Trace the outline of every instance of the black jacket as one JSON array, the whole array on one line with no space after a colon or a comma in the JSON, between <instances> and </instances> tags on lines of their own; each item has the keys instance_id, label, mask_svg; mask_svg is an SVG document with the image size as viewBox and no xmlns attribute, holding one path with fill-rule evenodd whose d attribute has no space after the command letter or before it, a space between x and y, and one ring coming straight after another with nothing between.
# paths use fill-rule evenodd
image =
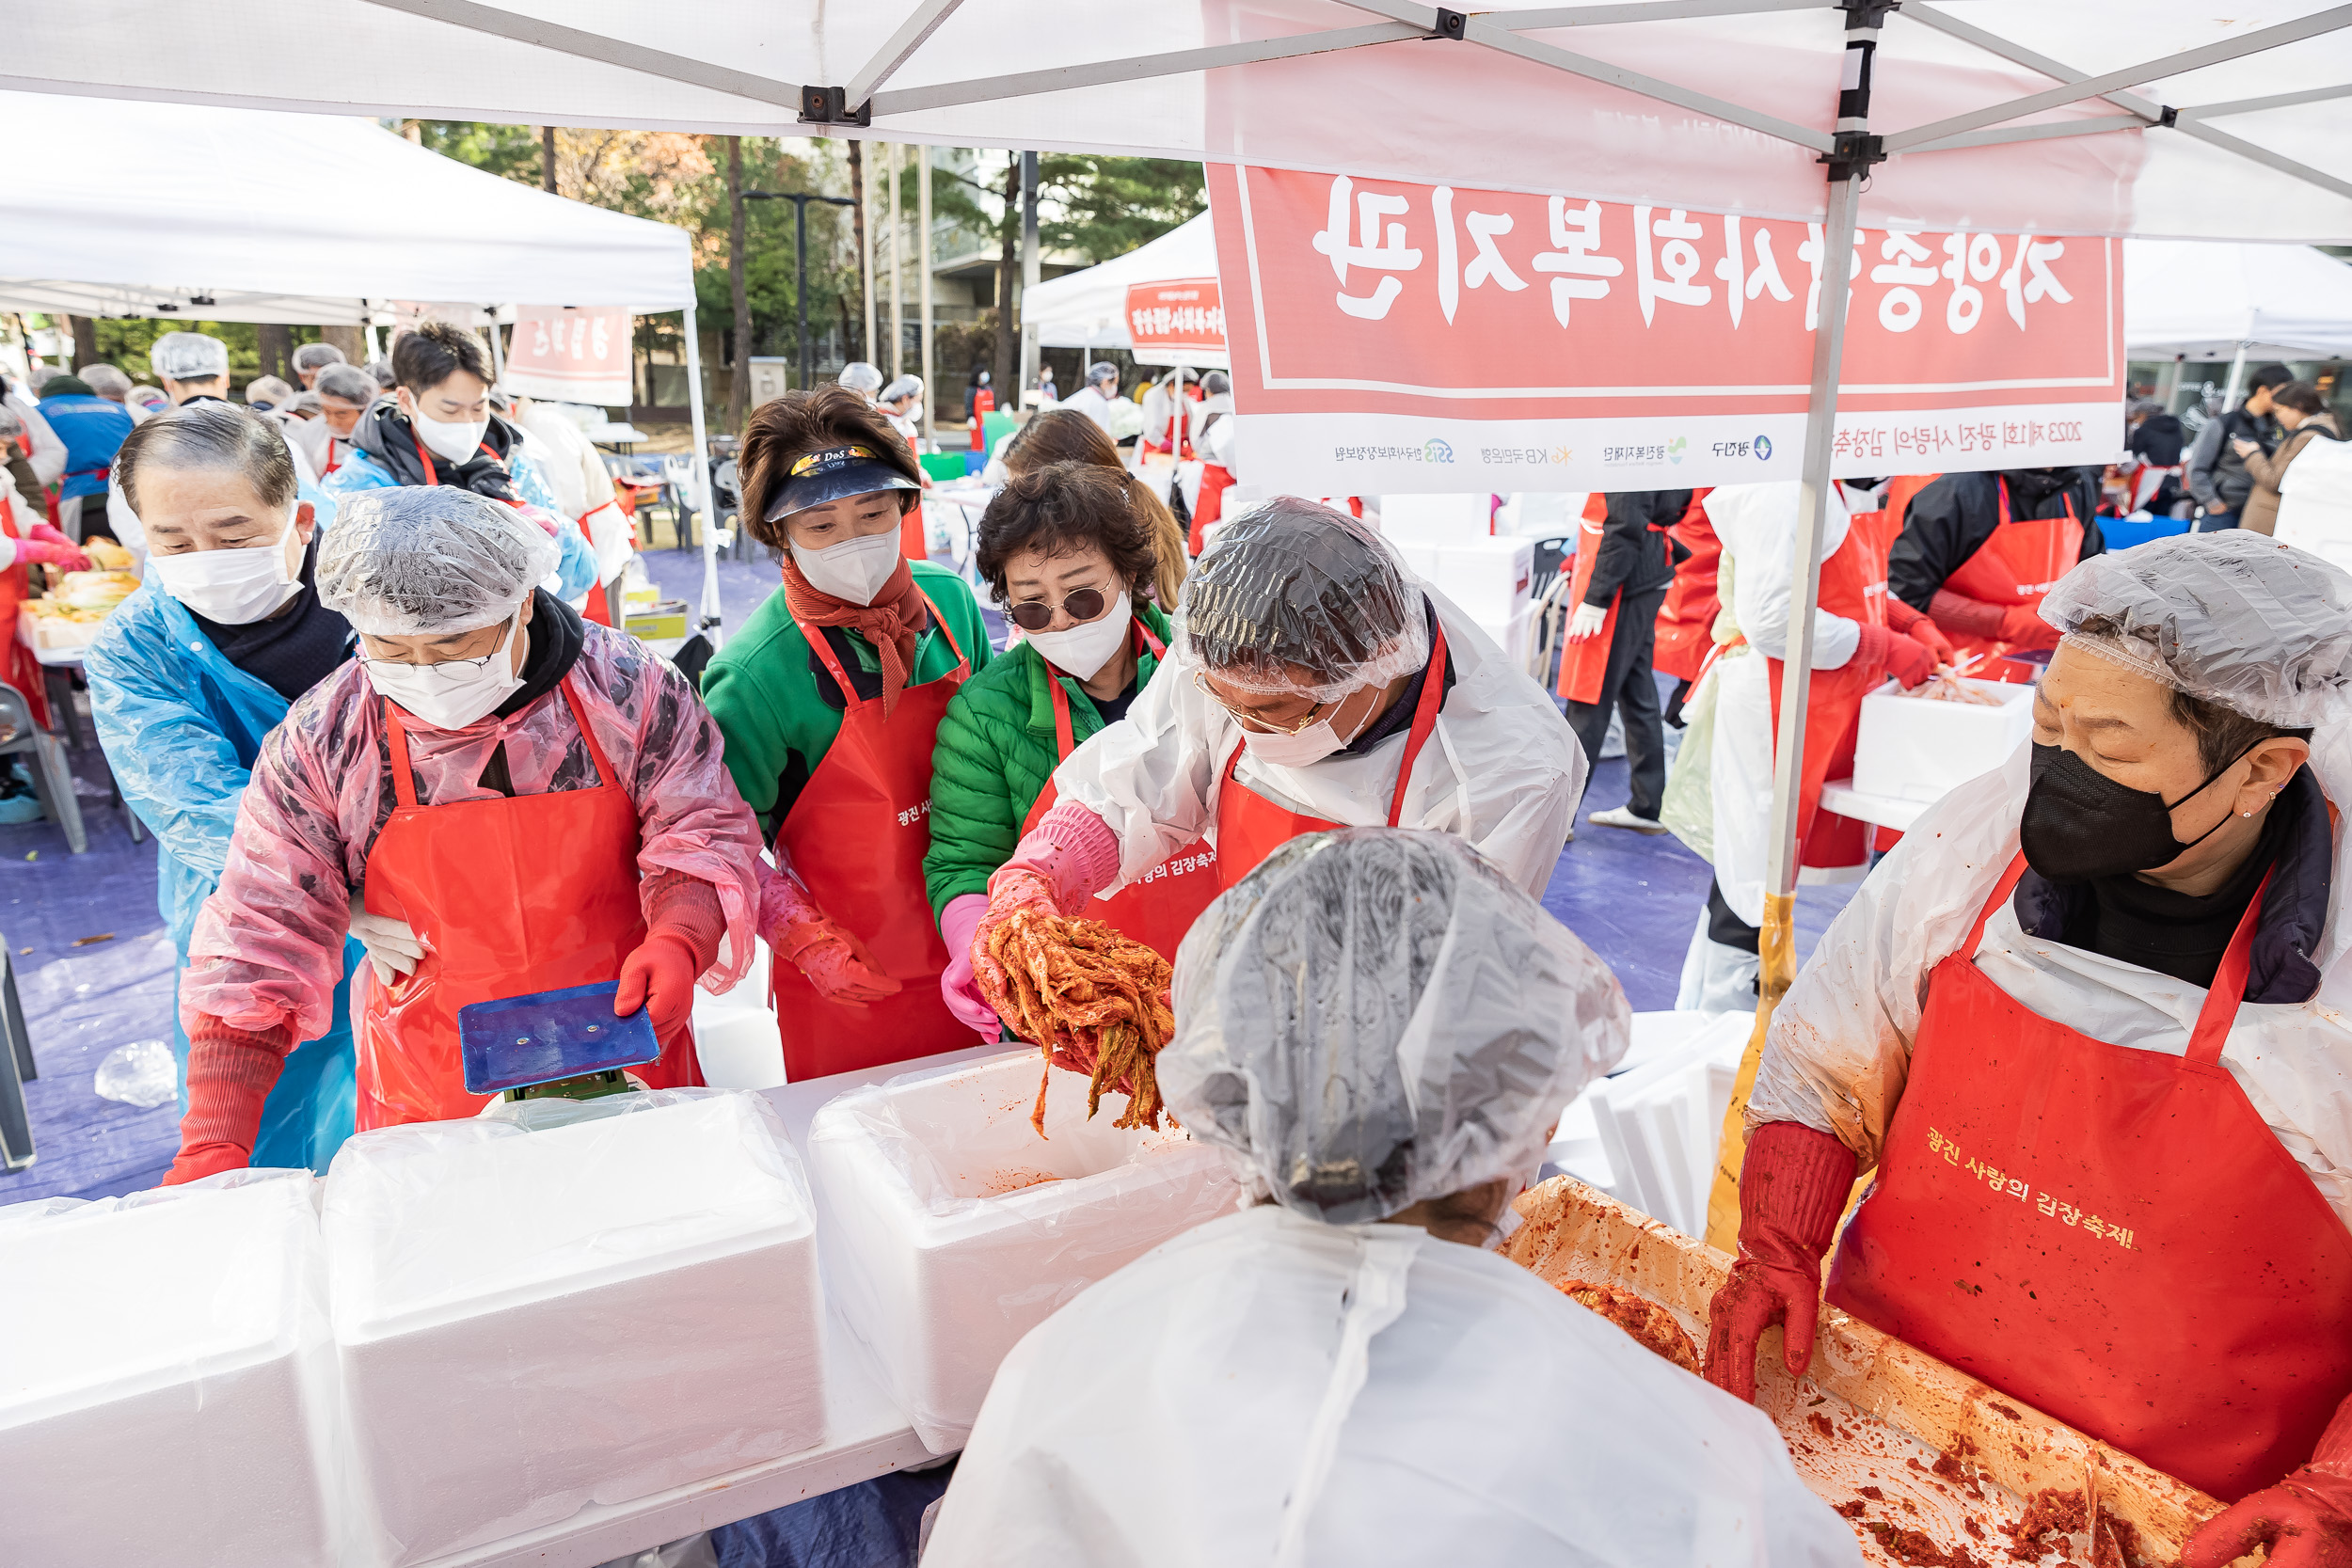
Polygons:
<instances>
[{"instance_id":1,"label":"black jacket","mask_svg":"<svg viewBox=\"0 0 2352 1568\"><path fill-rule=\"evenodd\" d=\"M1689 507L1693 493L1689 489L1610 494L1593 570L1582 601L1605 609L1621 587L1629 595L1665 586L1673 578L1675 564L1672 541L1664 531L1679 521Z\"/></svg>"},{"instance_id":2,"label":"black jacket","mask_svg":"<svg viewBox=\"0 0 2352 1568\"><path fill-rule=\"evenodd\" d=\"M1906 511L1903 528L1889 551L1889 592L1922 613L1928 613L1935 592L1991 539L1999 522L1998 481L2008 481L2012 521L2062 516L2071 495L2074 512L2085 528L2078 558L2085 560L2104 552L2104 539L2094 514L2100 498L2099 469L2071 468L1944 474L1913 498Z\"/></svg>"},{"instance_id":3,"label":"black jacket","mask_svg":"<svg viewBox=\"0 0 2352 1568\"><path fill-rule=\"evenodd\" d=\"M2274 450L2281 433L2271 417L2251 415L2240 405L2208 420L2199 434L2188 465L2188 490L2207 510L2233 513L2241 509L2255 486L2233 443L2240 438L2256 442L2266 454Z\"/></svg>"}]
</instances>

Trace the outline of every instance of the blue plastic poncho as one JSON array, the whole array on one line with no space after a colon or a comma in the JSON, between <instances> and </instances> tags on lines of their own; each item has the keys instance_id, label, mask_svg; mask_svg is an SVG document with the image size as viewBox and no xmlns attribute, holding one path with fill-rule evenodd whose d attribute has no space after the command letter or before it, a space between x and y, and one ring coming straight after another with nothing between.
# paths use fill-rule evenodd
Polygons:
<instances>
[{"instance_id":1,"label":"blue plastic poncho","mask_svg":"<svg viewBox=\"0 0 2352 1568\"><path fill-rule=\"evenodd\" d=\"M84 657L95 726L123 799L158 839L158 901L183 972L199 911L221 876L238 810L263 736L282 720L291 705L273 689L228 661L178 602L149 584L135 592L108 619ZM267 1101L251 1162L254 1166L309 1167L322 1174L355 1123L355 1077L348 999L349 976L363 950L347 942L329 1029L294 1050ZM184 1113L188 1040L180 1021L174 986L172 1041Z\"/></svg>"}]
</instances>

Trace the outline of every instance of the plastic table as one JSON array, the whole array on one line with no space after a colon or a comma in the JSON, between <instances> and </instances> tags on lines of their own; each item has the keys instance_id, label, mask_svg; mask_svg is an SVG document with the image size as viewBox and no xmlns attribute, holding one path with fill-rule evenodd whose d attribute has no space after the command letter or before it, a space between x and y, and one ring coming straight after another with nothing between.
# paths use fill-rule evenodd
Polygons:
<instances>
[{"instance_id":1,"label":"plastic table","mask_svg":"<svg viewBox=\"0 0 2352 1568\"><path fill-rule=\"evenodd\" d=\"M836 1307L829 1316L825 1350L827 1434L817 1447L623 1504L591 1506L559 1524L430 1561L427 1568L585 1568L901 1469L927 1465L936 1461L870 1370L866 1349L856 1343ZM803 1152L810 1121L824 1103L850 1088L912 1071L1002 1053L1002 1044L978 1047L762 1091L779 1110L795 1146Z\"/></svg>"},{"instance_id":2,"label":"plastic table","mask_svg":"<svg viewBox=\"0 0 2352 1568\"><path fill-rule=\"evenodd\" d=\"M1825 783L1820 797L1820 808L1840 816L1906 832L1934 802L1867 794L1853 788L1851 778Z\"/></svg>"}]
</instances>

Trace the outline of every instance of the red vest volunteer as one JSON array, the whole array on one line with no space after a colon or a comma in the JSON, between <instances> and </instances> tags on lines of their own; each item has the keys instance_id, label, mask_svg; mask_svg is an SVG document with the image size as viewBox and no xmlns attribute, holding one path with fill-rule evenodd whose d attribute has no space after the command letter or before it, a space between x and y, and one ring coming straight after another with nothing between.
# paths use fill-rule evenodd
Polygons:
<instances>
[{"instance_id":1,"label":"red vest volunteer","mask_svg":"<svg viewBox=\"0 0 2352 1568\"><path fill-rule=\"evenodd\" d=\"M757 825L723 776L716 730L682 675L627 637L589 624L538 584L554 567L557 545L507 504L451 486L404 486L346 497L320 552L319 596L360 633L359 655L302 697L261 747L218 886L197 919L180 999L191 1048L177 1181L246 1164L263 1101L292 1044L326 1032L348 930L374 958L353 984L359 1129L467 1117L487 1102L464 1088L456 1012L471 1003L617 979L616 1013L648 1012L663 1053L638 1074L654 1088L700 1084L690 1022L695 981L723 990L746 969L756 905Z\"/></svg>"},{"instance_id":2,"label":"red vest volunteer","mask_svg":"<svg viewBox=\"0 0 2352 1568\"><path fill-rule=\"evenodd\" d=\"M1085 915L1097 893L1140 880L1193 839L1215 846L1220 886L1231 887L1288 838L1345 826L1404 826L1451 831L1467 839L1531 894L1545 887L1566 838L1586 771L1581 752L1548 695L1454 607L1409 575L1387 544L1354 517L1298 498L1279 497L1232 522L1184 582L1181 626L1171 657L1120 722L1080 744L1053 777L1058 797L990 881L991 907L972 939L973 964L985 995L1003 978L986 951L993 927L1018 907Z\"/></svg>"},{"instance_id":3,"label":"red vest volunteer","mask_svg":"<svg viewBox=\"0 0 2352 1568\"><path fill-rule=\"evenodd\" d=\"M2003 657L2013 653L2045 655L2057 639L2036 611L2044 594L2078 562L2102 553L2105 546L2094 513L2099 499L2098 469L2062 467L2005 472L1943 474L1902 500L1903 479L1889 485L1900 530L1888 552L1888 582L1892 595L1935 621L1962 657L1979 656L1970 674L1988 679L2030 682L2042 668L2039 660Z\"/></svg>"},{"instance_id":4,"label":"red vest volunteer","mask_svg":"<svg viewBox=\"0 0 2352 1568\"><path fill-rule=\"evenodd\" d=\"M1858 1164L1877 1173L1836 1251L1827 1301L2235 1507L2203 1528L2181 1560L2216 1568L2265 1541L2352 1542L2352 1230L2351 1027L2322 1001L2352 973L2339 895L2351 869L2332 830L2331 800L2352 789L2352 578L2317 558L2237 531L2165 540L2084 563L2040 606L2061 641L2037 693L2033 740L2000 771L1949 795L1909 832L1834 924L1773 1019L1750 1105L1738 1262L1713 1304L1708 1376L1746 1396L1762 1327L1785 1320L1792 1370L1810 1358L1820 1267Z\"/></svg>"}]
</instances>

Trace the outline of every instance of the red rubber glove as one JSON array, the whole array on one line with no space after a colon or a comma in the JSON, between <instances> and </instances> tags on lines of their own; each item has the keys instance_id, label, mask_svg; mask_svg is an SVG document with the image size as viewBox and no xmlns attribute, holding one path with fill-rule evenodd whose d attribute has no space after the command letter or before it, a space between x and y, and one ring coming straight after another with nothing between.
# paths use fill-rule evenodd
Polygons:
<instances>
[{"instance_id":1,"label":"red rubber glove","mask_svg":"<svg viewBox=\"0 0 2352 1568\"><path fill-rule=\"evenodd\" d=\"M1791 1378L1801 1377L1809 1366L1817 1328L1820 1268L1854 1179L1857 1158L1837 1138L1791 1122L1772 1122L1757 1129L1748 1143L1740 1183L1741 1216L1738 1255L1727 1279L1709 1303L1709 1338L1704 1371L1706 1379L1743 1401L1754 1401L1757 1345L1764 1329L1775 1322L1784 1324L1784 1364Z\"/></svg>"},{"instance_id":2,"label":"red rubber glove","mask_svg":"<svg viewBox=\"0 0 2352 1568\"><path fill-rule=\"evenodd\" d=\"M14 541L17 563L34 562L56 566L69 571L87 571L92 564L85 552L61 537L56 542L37 537Z\"/></svg>"},{"instance_id":3,"label":"red rubber glove","mask_svg":"<svg viewBox=\"0 0 2352 1568\"><path fill-rule=\"evenodd\" d=\"M859 1006L901 990L902 983L889 974L854 936L821 911L795 875L769 870L764 863L760 867L761 894L760 930L776 955L797 966L812 987L826 1000Z\"/></svg>"},{"instance_id":4,"label":"red rubber glove","mask_svg":"<svg viewBox=\"0 0 2352 1568\"><path fill-rule=\"evenodd\" d=\"M1016 846L1013 855L989 879L989 908L973 933L969 949L974 974L982 996L1000 1016L1009 1020L1008 976L990 950L995 932L1011 914L1024 909L1048 916L1082 910L1094 894L1110 885L1118 876L1120 850L1116 836L1099 816L1072 800L1062 798Z\"/></svg>"},{"instance_id":5,"label":"red rubber glove","mask_svg":"<svg viewBox=\"0 0 2352 1568\"><path fill-rule=\"evenodd\" d=\"M257 1034L233 1028L216 1017L199 1016L190 1034L187 1083L189 1107L181 1123L181 1149L161 1185L175 1185L249 1164L266 1098L276 1082L292 1043L290 1025Z\"/></svg>"},{"instance_id":6,"label":"red rubber glove","mask_svg":"<svg viewBox=\"0 0 2352 1568\"><path fill-rule=\"evenodd\" d=\"M2219 1568L2253 1551L2258 1544L2266 1545L2268 1568L2352 1568L2352 1400L2345 1401L2323 1434L2309 1462L2275 1484L2248 1497L2203 1524L2185 1543L2180 1560L2181 1568Z\"/></svg>"},{"instance_id":7,"label":"red rubber glove","mask_svg":"<svg viewBox=\"0 0 2352 1568\"><path fill-rule=\"evenodd\" d=\"M1899 597L1890 594L1886 596L1887 623L1893 632L1905 636L1926 647L1939 664L1950 664L1955 658L1955 649L1946 635L1933 620L1915 609Z\"/></svg>"},{"instance_id":8,"label":"red rubber glove","mask_svg":"<svg viewBox=\"0 0 2352 1568\"><path fill-rule=\"evenodd\" d=\"M1931 599L1930 613L1938 626L1947 631L1987 641L2007 641L2003 634L2004 608L1960 594L1947 589L1939 588Z\"/></svg>"},{"instance_id":9,"label":"red rubber glove","mask_svg":"<svg viewBox=\"0 0 2352 1568\"><path fill-rule=\"evenodd\" d=\"M686 937L667 929L651 932L622 964L613 1008L615 1017L630 1016L644 1008L659 1039L668 1041L691 1018L695 979L706 966Z\"/></svg>"},{"instance_id":10,"label":"red rubber glove","mask_svg":"<svg viewBox=\"0 0 2352 1568\"><path fill-rule=\"evenodd\" d=\"M1933 673L1934 658L1925 646L1908 637L1892 633L1887 627L1863 622L1860 626L1860 638L1854 658L1865 666L1875 666L1894 676L1906 690L1921 684Z\"/></svg>"},{"instance_id":11,"label":"red rubber glove","mask_svg":"<svg viewBox=\"0 0 2352 1568\"><path fill-rule=\"evenodd\" d=\"M2011 606L2002 610L2000 640L2020 650L2056 649L2059 641L2059 631L2041 617L2038 606Z\"/></svg>"}]
</instances>

